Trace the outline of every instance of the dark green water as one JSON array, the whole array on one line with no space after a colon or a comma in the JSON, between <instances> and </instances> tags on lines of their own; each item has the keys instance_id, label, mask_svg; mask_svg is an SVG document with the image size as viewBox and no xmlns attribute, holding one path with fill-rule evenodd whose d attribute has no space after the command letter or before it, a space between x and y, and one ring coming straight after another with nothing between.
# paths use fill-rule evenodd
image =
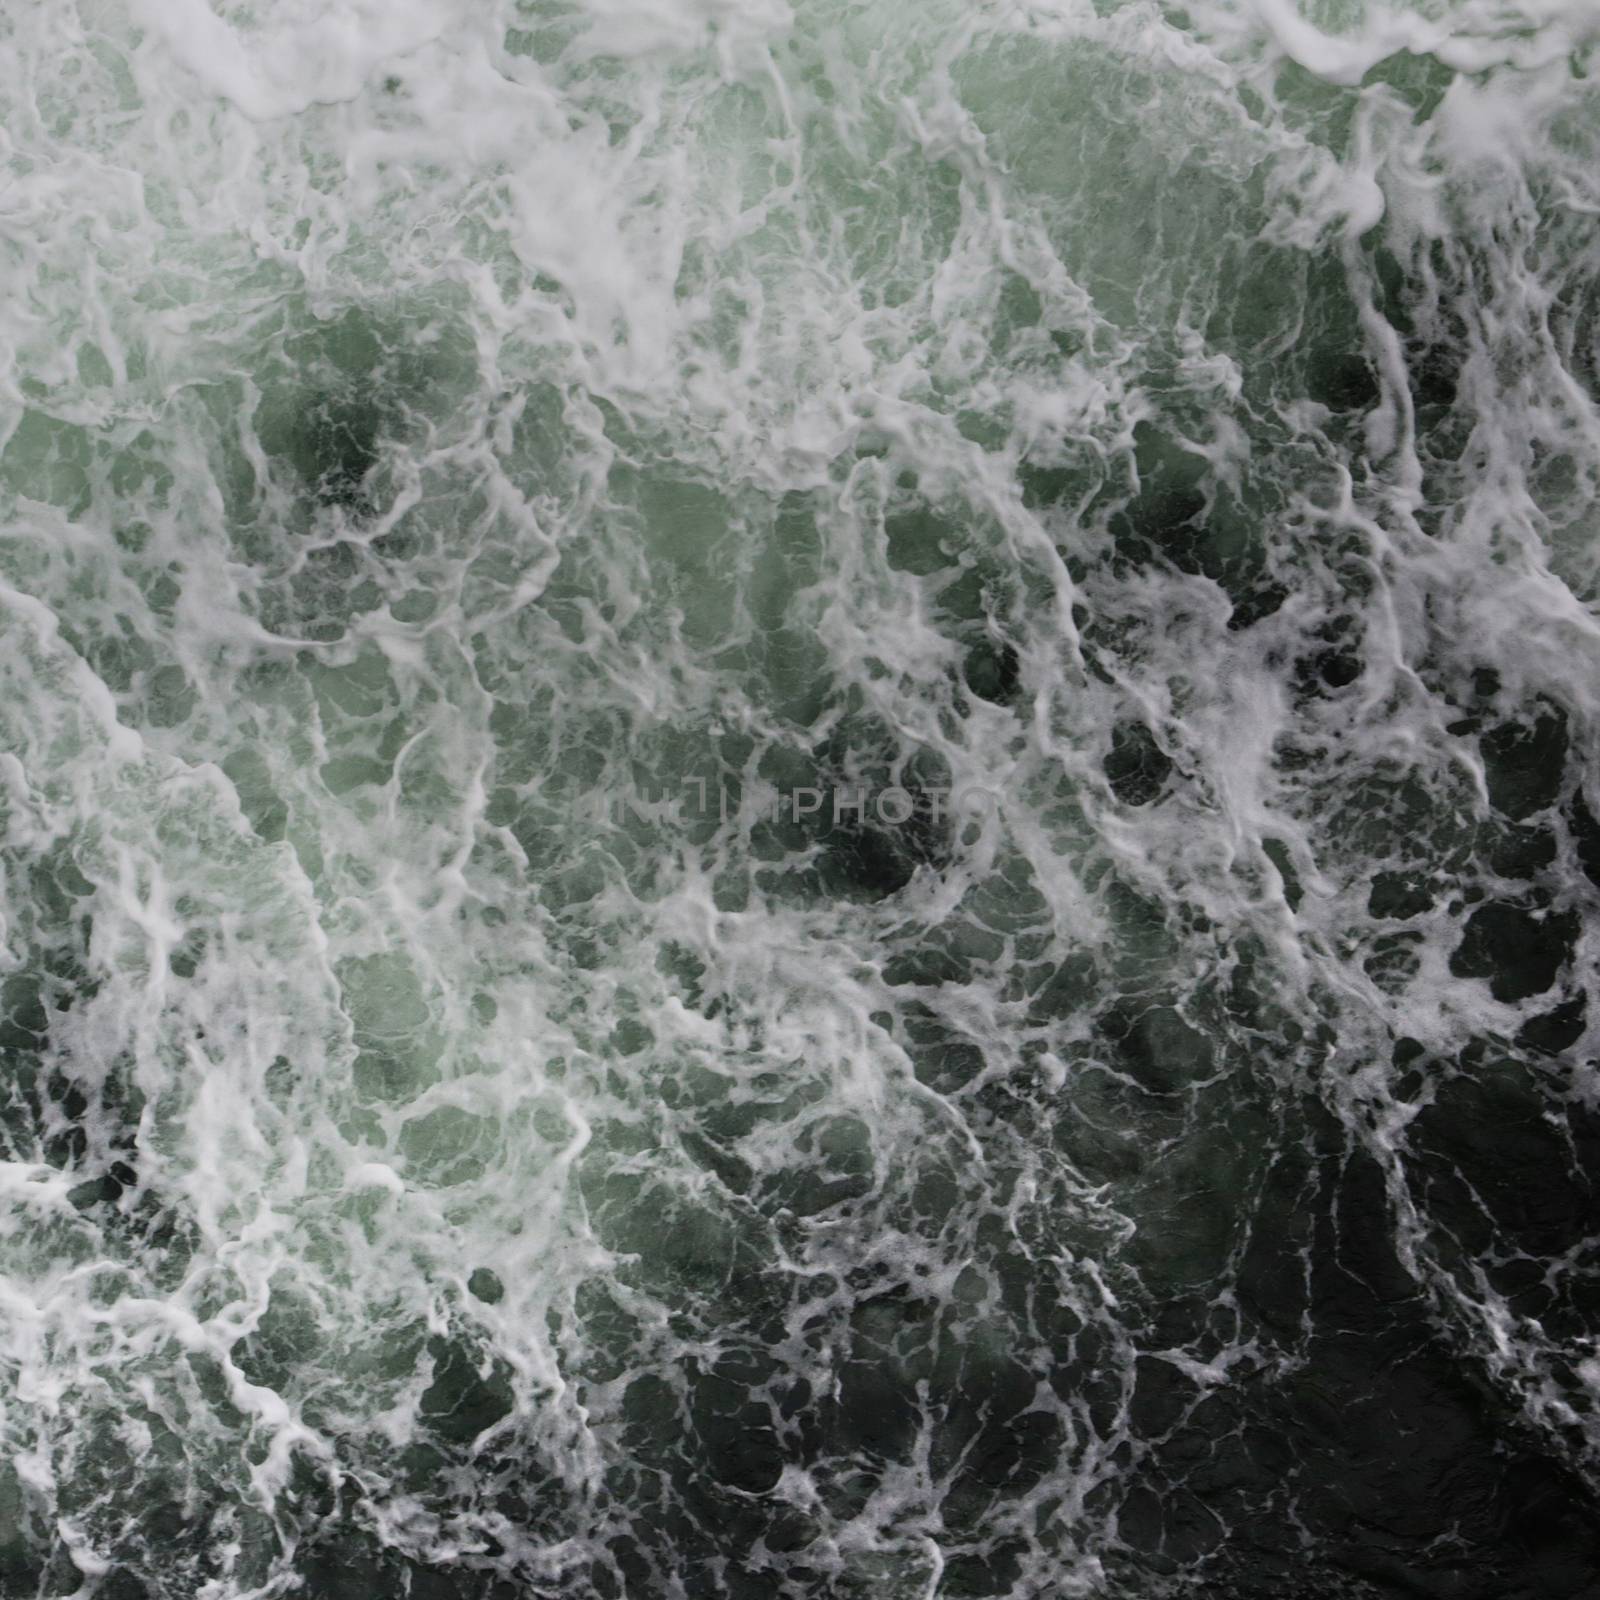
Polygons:
<instances>
[{"instance_id":1,"label":"dark green water","mask_svg":"<svg viewBox=\"0 0 1600 1600\"><path fill-rule=\"evenodd\" d=\"M1600 1101L1595 1008L1600 848L1600 19L1589 0L1042 0L1024 5L756 0L284 0L28 0L0 25L0 1597L94 1600L1058 1600L1586 1600L1600 1593Z\"/></svg>"}]
</instances>

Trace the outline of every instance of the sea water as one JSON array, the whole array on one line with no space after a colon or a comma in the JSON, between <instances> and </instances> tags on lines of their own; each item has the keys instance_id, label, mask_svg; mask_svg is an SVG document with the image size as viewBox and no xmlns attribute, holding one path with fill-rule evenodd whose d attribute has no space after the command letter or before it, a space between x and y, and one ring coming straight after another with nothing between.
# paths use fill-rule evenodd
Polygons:
<instances>
[{"instance_id":1,"label":"sea water","mask_svg":"<svg viewBox=\"0 0 1600 1600\"><path fill-rule=\"evenodd\" d=\"M1600 1585L1600 1229L1595 916L1600 872L1600 8L1570 0L15 0L0 24L0 1594L134 1600L1162 1596L1579 1600Z\"/></svg>"}]
</instances>

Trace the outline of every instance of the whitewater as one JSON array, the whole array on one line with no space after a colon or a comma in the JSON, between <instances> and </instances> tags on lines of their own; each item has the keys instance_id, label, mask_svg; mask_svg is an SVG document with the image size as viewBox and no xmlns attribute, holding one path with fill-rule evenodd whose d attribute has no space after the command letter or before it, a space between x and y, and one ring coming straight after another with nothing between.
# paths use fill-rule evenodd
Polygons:
<instances>
[{"instance_id":1,"label":"whitewater","mask_svg":"<svg viewBox=\"0 0 1600 1600\"><path fill-rule=\"evenodd\" d=\"M18 0L0 12L0 1597L94 1600L1059 1600L1586 1600L1600 1581L1600 5L1577 0Z\"/></svg>"}]
</instances>

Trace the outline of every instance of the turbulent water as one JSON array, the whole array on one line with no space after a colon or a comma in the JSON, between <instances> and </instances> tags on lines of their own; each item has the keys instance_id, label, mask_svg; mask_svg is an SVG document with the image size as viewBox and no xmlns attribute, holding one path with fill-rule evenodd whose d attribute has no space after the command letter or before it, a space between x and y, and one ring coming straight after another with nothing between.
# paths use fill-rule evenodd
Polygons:
<instances>
[{"instance_id":1,"label":"turbulent water","mask_svg":"<svg viewBox=\"0 0 1600 1600\"><path fill-rule=\"evenodd\" d=\"M1212 1596L1214 1600L1580 1600L1600 1594L1600 1179L1600 6L1566 0L13 0L0 33L0 1596L114 1600L769 1600Z\"/></svg>"}]
</instances>

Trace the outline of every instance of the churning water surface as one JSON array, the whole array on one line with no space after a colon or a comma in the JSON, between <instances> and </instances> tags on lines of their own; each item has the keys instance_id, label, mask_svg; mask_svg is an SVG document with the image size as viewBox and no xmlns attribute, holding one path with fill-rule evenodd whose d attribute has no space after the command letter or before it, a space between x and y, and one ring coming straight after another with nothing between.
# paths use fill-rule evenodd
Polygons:
<instances>
[{"instance_id":1,"label":"churning water surface","mask_svg":"<svg viewBox=\"0 0 1600 1600\"><path fill-rule=\"evenodd\" d=\"M0 1595L98 1600L770 1600L1211 1596L1213 1600L1591 1600L1600 1590L1600 1017L1595 1008L1600 831L1600 6L1586 0L12 0L0 34Z\"/></svg>"}]
</instances>

